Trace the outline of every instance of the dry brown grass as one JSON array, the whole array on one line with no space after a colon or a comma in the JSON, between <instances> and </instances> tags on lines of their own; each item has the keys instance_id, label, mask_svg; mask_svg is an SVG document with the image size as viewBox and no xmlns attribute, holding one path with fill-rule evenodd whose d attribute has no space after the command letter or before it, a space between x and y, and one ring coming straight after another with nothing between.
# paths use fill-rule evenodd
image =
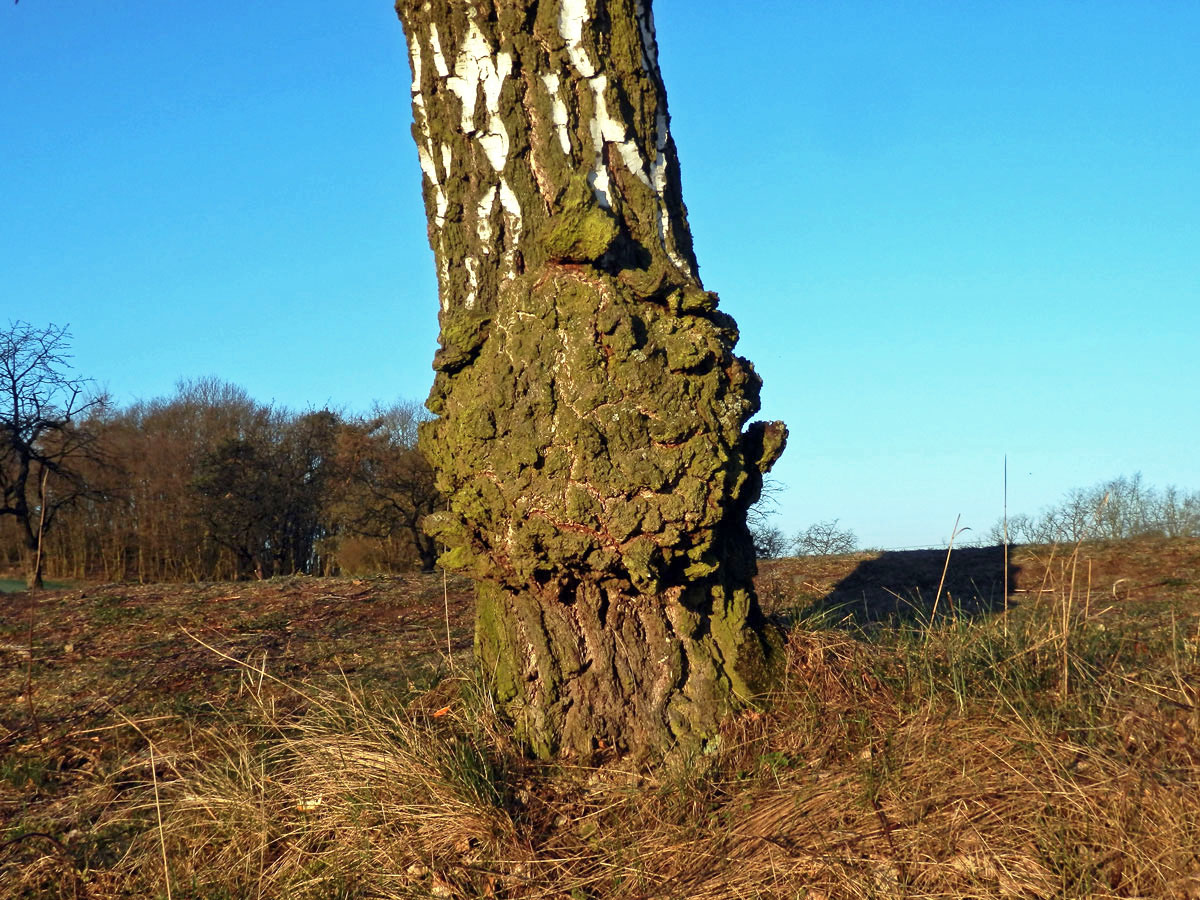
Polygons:
<instances>
[{"instance_id":1,"label":"dry brown grass","mask_svg":"<svg viewBox=\"0 0 1200 900\"><path fill-rule=\"evenodd\" d=\"M226 702L203 716L173 715L110 723L120 751L98 755L67 793L40 807L37 818L9 815L8 835L30 834L0 853L0 896L131 897L218 898L510 897L515 898L781 897L834 898L1091 897L1200 898L1200 543L1026 550L1013 559L1022 574L1011 615L969 615L963 584L950 577L951 614L932 623L795 628L791 635L786 680L770 703L730 720L708 751L647 772L537 764L522 756L471 676L446 677L432 689L403 696L351 675L339 680L302 676L236 644L193 647L227 665ZM805 589L791 615L798 619L831 592ZM898 596L913 585L886 585Z\"/></svg>"}]
</instances>

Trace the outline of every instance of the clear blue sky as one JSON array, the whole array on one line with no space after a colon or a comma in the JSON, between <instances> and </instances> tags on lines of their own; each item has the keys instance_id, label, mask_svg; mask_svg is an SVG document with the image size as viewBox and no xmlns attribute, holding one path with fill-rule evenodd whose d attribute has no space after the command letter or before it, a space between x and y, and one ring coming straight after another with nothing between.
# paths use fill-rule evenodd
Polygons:
<instances>
[{"instance_id":1,"label":"clear blue sky","mask_svg":"<svg viewBox=\"0 0 1200 900\"><path fill-rule=\"evenodd\" d=\"M658 0L656 13L663 66L702 277L742 327L741 349L765 377L763 415L788 421L792 444L777 469L783 529L836 517L870 546L937 545L948 538L956 516L980 535L1002 512L1002 458L1009 456L1009 511L1035 512L1070 488L1141 470L1148 484L1200 488L1200 2L841 2ZM431 380L437 302L410 123L409 75L401 31L387 0L266 4L219 0L199 6L148 0L28 0L0 5L0 318L71 324L77 366L123 402L171 393L178 378L214 374L280 405L364 408L374 399L424 398Z\"/></svg>"}]
</instances>

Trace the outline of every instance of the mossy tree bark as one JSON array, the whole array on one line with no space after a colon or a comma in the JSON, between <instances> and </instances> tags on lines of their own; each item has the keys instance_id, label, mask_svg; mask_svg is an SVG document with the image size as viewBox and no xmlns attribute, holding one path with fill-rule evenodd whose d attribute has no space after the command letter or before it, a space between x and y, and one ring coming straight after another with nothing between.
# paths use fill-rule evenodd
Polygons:
<instances>
[{"instance_id":1,"label":"mossy tree bark","mask_svg":"<svg viewBox=\"0 0 1200 900\"><path fill-rule=\"evenodd\" d=\"M675 746L695 746L713 734L722 715L768 686L778 654L778 637L764 620L753 592L754 556L744 516L787 436L781 423L745 425L758 409L759 380L748 362L732 353L738 330L698 278L661 79L649 0L398 0L411 60L414 127L440 292L440 346L429 407L436 417L420 436L450 507L427 521L448 550L442 560L479 580L476 651L501 703L536 753L593 757L599 750L655 759Z\"/></svg>"}]
</instances>

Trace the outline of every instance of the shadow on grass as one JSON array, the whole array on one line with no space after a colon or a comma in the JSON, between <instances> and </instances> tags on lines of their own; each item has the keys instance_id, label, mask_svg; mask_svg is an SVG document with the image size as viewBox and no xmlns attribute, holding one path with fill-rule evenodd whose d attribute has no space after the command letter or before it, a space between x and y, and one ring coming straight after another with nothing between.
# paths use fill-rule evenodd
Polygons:
<instances>
[{"instance_id":1,"label":"shadow on grass","mask_svg":"<svg viewBox=\"0 0 1200 900\"><path fill-rule=\"evenodd\" d=\"M927 625L935 615L937 619L984 617L1004 610L1006 592L1013 607L1011 595L1016 586L1019 568L1012 563L1010 546L1005 590L1005 547L996 547L953 549L948 564L946 550L885 551L875 558L863 560L826 595L804 610L803 618L815 617L831 624L859 628L892 624Z\"/></svg>"}]
</instances>

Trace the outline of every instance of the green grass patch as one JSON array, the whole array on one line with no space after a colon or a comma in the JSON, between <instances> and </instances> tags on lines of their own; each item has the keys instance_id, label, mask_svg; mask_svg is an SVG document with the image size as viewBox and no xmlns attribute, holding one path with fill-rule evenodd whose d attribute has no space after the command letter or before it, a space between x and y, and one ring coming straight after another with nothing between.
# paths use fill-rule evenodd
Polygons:
<instances>
[{"instance_id":1,"label":"green grass patch","mask_svg":"<svg viewBox=\"0 0 1200 900\"><path fill-rule=\"evenodd\" d=\"M0 593L15 593L27 590L27 585L25 579L11 578L0 578ZM44 589L49 590L61 590L73 587L73 583L65 581L44 581Z\"/></svg>"}]
</instances>

